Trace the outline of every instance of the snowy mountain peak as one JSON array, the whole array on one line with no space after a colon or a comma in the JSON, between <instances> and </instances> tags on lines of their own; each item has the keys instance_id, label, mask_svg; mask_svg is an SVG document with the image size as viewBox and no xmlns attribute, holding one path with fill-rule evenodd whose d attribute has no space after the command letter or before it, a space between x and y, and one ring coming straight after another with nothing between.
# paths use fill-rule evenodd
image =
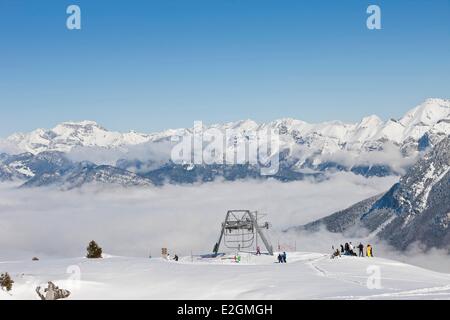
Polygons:
<instances>
[{"instance_id":1,"label":"snowy mountain peak","mask_svg":"<svg viewBox=\"0 0 450 320\"><path fill-rule=\"evenodd\" d=\"M430 98L423 103L406 113L407 114L398 121L406 127L417 126L415 125L423 126L436 124L439 120L450 117L450 100L438 99L434 98Z\"/></svg>"},{"instance_id":2,"label":"snowy mountain peak","mask_svg":"<svg viewBox=\"0 0 450 320\"><path fill-rule=\"evenodd\" d=\"M376 128L383 124L383 122L378 116L374 115L369 115L371 116L364 117L358 125L359 128L368 128L373 127L371 128Z\"/></svg>"},{"instance_id":3,"label":"snowy mountain peak","mask_svg":"<svg viewBox=\"0 0 450 320\"><path fill-rule=\"evenodd\" d=\"M272 126L276 127L281 125L292 126L294 127L297 126L306 124L307 123L301 120L290 118L282 118L271 122L271 123Z\"/></svg>"},{"instance_id":4,"label":"snowy mountain peak","mask_svg":"<svg viewBox=\"0 0 450 320\"><path fill-rule=\"evenodd\" d=\"M55 126L54 128L49 130L43 129L38 129L26 134L20 133L14 134L8 137L5 141L10 145L16 145L19 150L23 152L29 152L35 154L45 151L54 151L69 152L75 147L95 147L112 148L127 145L133 145L149 141L149 136L133 132L126 133L112 132L104 128L94 121L85 120L80 122L64 122Z\"/></svg>"},{"instance_id":5,"label":"snowy mountain peak","mask_svg":"<svg viewBox=\"0 0 450 320\"><path fill-rule=\"evenodd\" d=\"M77 122L69 121L61 123L60 125L69 127L73 126L74 127L80 127L95 126L99 127L98 123L96 121L88 120L84 120Z\"/></svg>"},{"instance_id":6,"label":"snowy mountain peak","mask_svg":"<svg viewBox=\"0 0 450 320\"><path fill-rule=\"evenodd\" d=\"M250 119L246 119L248 120L243 120L229 123L229 124L224 126L219 124L216 125L216 127L227 127L232 129L245 131L246 130L253 130L257 128L258 126L258 124L254 121Z\"/></svg>"},{"instance_id":7,"label":"snowy mountain peak","mask_svg":"<svg viewBox=\"0 0 450 320\"><path fill-rule=\"evenodd\" d=\"M432 105L443 105L449 107L450 107L450 99L434 98L427 98L423 104Z\"/></svg>"},{"instance_id":8,"label":"snowy mountain peak","mask_svg":"<svg viewBox=\"0 0 450 320\"><path fill-rule=\"evenodd\" d=\"M76 122L64 122L60 124L59 124L50 131L57 133L58 134L71 134L76 131L92 132L96 129L100 131L107 131L106 129L100 126L97 122L85 120L86 121Z\"/></svg>"}]
</instances>

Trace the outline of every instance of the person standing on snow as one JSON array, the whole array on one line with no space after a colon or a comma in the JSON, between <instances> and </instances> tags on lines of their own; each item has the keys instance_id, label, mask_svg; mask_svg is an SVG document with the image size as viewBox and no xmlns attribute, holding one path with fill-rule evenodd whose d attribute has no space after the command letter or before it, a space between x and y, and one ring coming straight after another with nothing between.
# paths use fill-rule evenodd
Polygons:
<instances>
[{"instance_id":1,"label":"person standing on snow","mask_svg":"<svg viewBox=\"0 0 450 320\"><path fill-rule=\"evenodd\" d=\"M364 246L361 242L358 246L359 252L359 257L364 257Z\"/></svg>"},{"instance_id":2,"label":"person standing on snow","mask_svg":"<svg viewBox=\"0 0 450 320\"><path fill-rule=\"evenodd\" d=\"M278 256L278 263L282 263L283 261L282 255L280 253Z\"/></svg>"},{"instance_id":3,"label":"person standing on snow","mask_svg":"<svg viewBox=\"0 0 450 320\"><path fill-rule=\"evenodd\" d=\"M260 248L261 247L257 246L256 251L256 255L261 255Z\"/></svg>"},{"instance_id":4,"label":"person standing on snow","mask_svg":"<svg viewBox=\"0 0 450 320\"><path fill-rule=\"evenodd\" d=\"M356 255L354 252L354 248L351 242L349 244L349 252L352 256Z\"/></svg>"},{"instance_id":5,"label":"person standing on snow","mask_svg":"<svg viewBox=\"0 0 450 320\"><path fill-rule=\"evenodd\" d=\"M282 258L283 262L283 263L287 263L287 256L286 252L283 252Z\"/></svg>"},{"instance_id":6,"label":"person standing on snow","mask_svg":"<svg viewBox=\"0 0 450 320\"><path fill-rule=\"evenodd\" d=\"M348 255L349 253L349 244L347 243L346 242L344 248L345 253L343 254Z\"/></svg>"},{"instance_id":7,"label":"person standing on snow","mask_svg":"<svg viewBox=\"0 0 450 320\"><path fill-rule=\"evenodd\" d=\"M372 248L370 244L368 244L366 250L366 256L368 257L372 257Z\"/></svg>"},{"instance_id":8,"label":"person standing on snow","mask_svg":"<svg viewBox=\"0 0 450 320\"><path fill-rule=\"evenodd\" d=\"M341 254L344 254L344 247L341 243L340 248L341 246Z\"/></svg>"}]
</instances>

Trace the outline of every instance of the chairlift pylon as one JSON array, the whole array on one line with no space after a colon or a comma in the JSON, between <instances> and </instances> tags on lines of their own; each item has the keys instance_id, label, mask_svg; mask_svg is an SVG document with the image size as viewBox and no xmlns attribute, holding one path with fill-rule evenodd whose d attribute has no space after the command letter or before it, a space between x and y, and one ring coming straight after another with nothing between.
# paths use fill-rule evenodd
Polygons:
<instances>
[{"instance_id":1,"label":"chairlift pylon","mask_svg":"<svg viewBox=\"0 0 450 320\"><path fill-rule=\"evenodd\" d=\"M223 241L224 246L230 249L237 250L246 249L252 247L258 236L260 237L269 254L273 256L273 247L268 241L262 230L265 229L269 229L269 224L267 221L259 226L257 219L257 211L253 212L249 210L229 210L225 216L225 220L222 224L219 240L216 243L213 250L214 254L217 255L221 244Z\"/></svg>"}]
</instances>

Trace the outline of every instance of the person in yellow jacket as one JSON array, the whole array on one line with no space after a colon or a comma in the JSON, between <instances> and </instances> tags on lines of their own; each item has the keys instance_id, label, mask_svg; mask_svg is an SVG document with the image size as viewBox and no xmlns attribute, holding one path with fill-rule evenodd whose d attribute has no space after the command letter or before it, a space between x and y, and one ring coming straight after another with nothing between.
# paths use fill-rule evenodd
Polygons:
<instances>
[{"instance_id":1,"label":"person in yellow jacket","mask_svg":"<svg viewBox=\"0 0 450 320\"><path fill-rule=\"evenodd\" d=\"M368 244L366 249L366 253L367 257L373 257L372 252L372 248L370 244Z\"/></svg>"}]
</instances>

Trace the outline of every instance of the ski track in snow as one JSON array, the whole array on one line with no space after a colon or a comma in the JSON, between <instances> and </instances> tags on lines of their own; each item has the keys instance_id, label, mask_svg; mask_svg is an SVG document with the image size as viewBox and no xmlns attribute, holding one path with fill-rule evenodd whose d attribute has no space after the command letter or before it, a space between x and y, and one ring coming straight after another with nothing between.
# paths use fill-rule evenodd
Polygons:
<instances>
[{"instance_id":1,"label":"ski track in snow","mask_svg":"<svg viewBox=\"0 0 450 320\"><path fill-rule=\"evenodd\" d=\"M432 287L388 293L379 294L364 296L343 296L329 297L326 299L357 299L361 300L374 299L401 298L407 298L430 297L436 298L439 296L440 299L450 298L450 285L446 285L444 286ZM343 274L333 274L318 266L316 263L322 261L328 257L325 254L324 256L310 260L307 264L321 276L345 282L349 282L366 287L365 281L359 281L343 278ZM423 282L409 279L388 278L384 277L383 280L391 280L413 282ZM388 288L391 290L398 290L395 288ZM354 278L359 276L350 276ZM364 277L360 277L362 278L367 279Z\"/></svg>"},{"instance_id":2,"label":"ski track in snow","mask_svg":"<svg viewBox=\"0 0 450 320\"><path fill-rule=\"evenodd\" d=\"M446 286L425 288L413 290L404 291L389 293L379 294L367 296L349 296L335 297L333 298L348 299L356 299L360 300L375 299L400 298L412 298L429 297L443 299L450 299L450 285L446 285Z\"/></svg>"},{"instance_id":3,"label":"ski track in snow","mask_svg":"<svg viewBox=\"0 0 450 320\"><path fill-rule=\"evenodd\" d=\"M339 281L352 283L358 285L365 286L364 282L348 279L346 279L342 278L342 274L335 274L328 272L322 268L318 266L315 262L319 262L324 260L327 259L331 259L329 255L325 255L323 256L318 258L312 259L306 264L308 265L312 268L318 272L316 273L324 277L325 277ZM340 258L336 258L334 259L338 259Z\"/></svg>"}]
</instances>

